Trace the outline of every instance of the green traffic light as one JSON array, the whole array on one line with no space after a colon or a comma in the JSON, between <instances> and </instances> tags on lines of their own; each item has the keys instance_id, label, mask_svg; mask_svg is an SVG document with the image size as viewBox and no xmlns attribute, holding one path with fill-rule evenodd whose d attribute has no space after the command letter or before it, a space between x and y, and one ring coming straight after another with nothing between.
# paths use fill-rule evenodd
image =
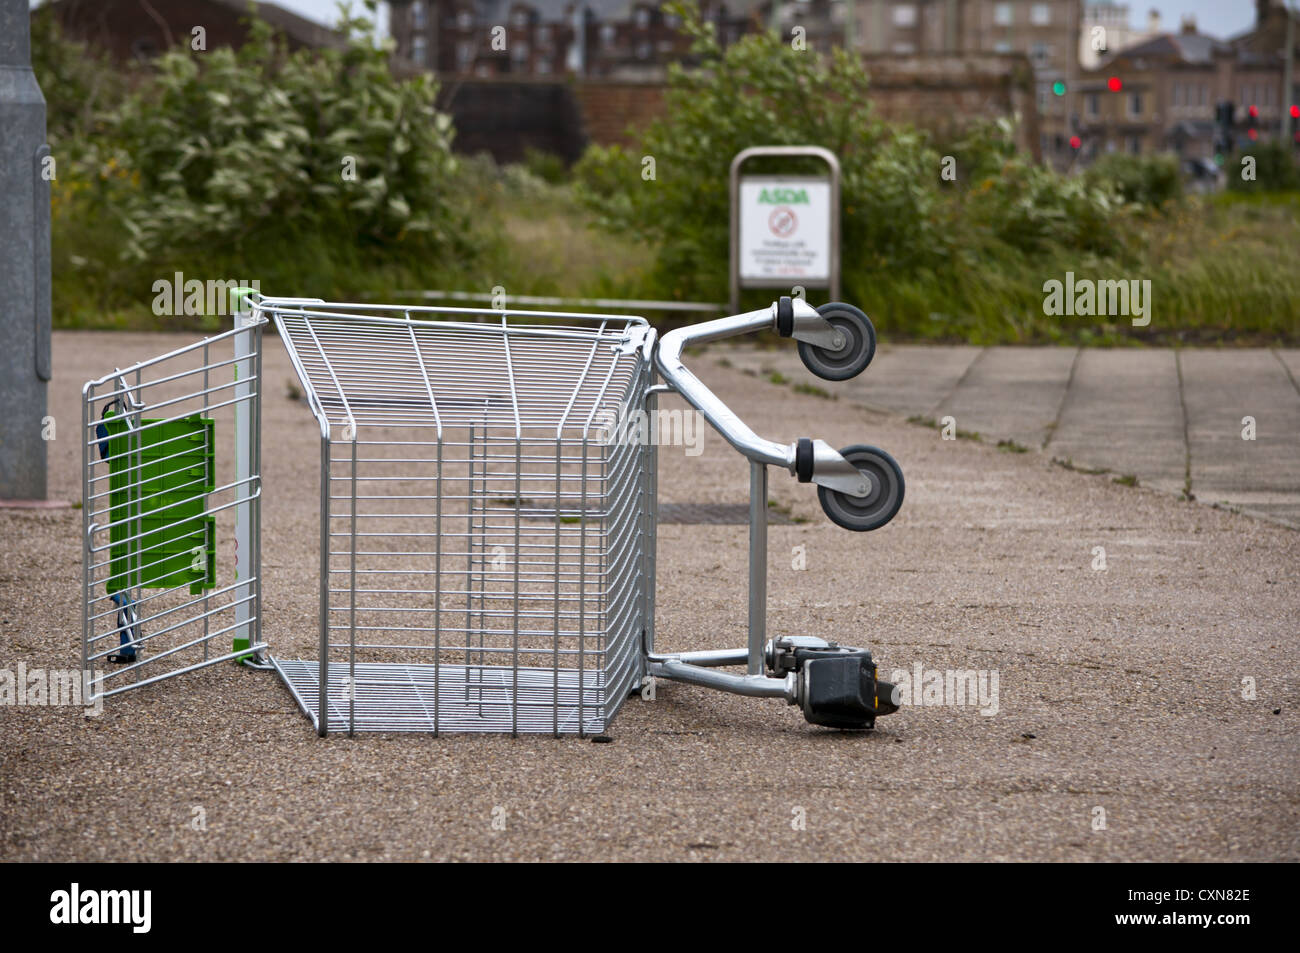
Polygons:
<instances>
[{"instance_id":1,"label":"green traffic light","mask_svg":"<svg viewBox=\"0 0 1300 953\"><path fill-rule=\"evenodd\" d=\"M1058 96L1063 96L1066 91L1066 84L1061 81L1056 81L1053 85L1053 93Z\"/></svg>"}]
</instances>

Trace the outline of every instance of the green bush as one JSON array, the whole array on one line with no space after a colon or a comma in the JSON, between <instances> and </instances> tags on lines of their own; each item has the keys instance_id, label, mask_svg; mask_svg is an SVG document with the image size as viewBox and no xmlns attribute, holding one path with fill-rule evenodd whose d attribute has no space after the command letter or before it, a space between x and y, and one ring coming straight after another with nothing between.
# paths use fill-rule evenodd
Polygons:
<instances>
[{"instance_id":1,"label":"green bush","mask_svg":"<svg viewBox=\"0 0 1300 953\"><path fill-rule=\"evenodd\" d=\"M427 287L466 268L482 253L485 239L451 151L452 121L435 109L436 83L428 76L396 80L389 67L390 44L377 43L372 22L346 12L339 28L347 40L341 47L287 53L269 25L253 16L248 41L237 51L224 47L196 53L180 47L164 53L111 108L94 114L94 136L81 116L60 123L71 137L52 192L56 307L66 324L96 321L90 312L126 309L150 299L153 281L179 271L200 279L257 280L268 294L345 297L390 286ZM67 80L54 82L56 104L84 78L68 66L70 46L53 34L42 37L41 61Z\"/></svg>"},{"instance_id":2,"label":"green bush","mask_svg":"<svg viewBox=\"0 0 1300 953\"><path fill-rule=\"evenodd\" d=\"M895 133L874 118L861 63L839 50L829 59L793 49L772 33L747 36L724 51L718 45L713 24L702 22L695 4L666 6L683 18L683 28L692 38L699 69L670 68L665 115L644 129L639 149L591 147L575 168L575 176L592 210L607 227L646 239L657 248L656 275L665 292L674 296L724 294L728 239L728 170L733 155L747 146L816 143L835 151L843 166L844 246L866 248L883 264L932 259L941 240L931 220L938 161L918 135L902 130ZM784 162L782 171L822 172L821 163L809 161L805 170ZM765 163L757 160L747 171L764 171Z\"/></svg>"},{"instance_id":3,"label":"green bush","mask_svg":"<svg viewBox=\"0 0 1300 953\"><path fill-rule=\"evenodd\" d=\"M277 241L285 230L334 229L365 242L392 243L410 239L429 254L454 248L461 234L449 200L454 192L450 118L435 111L436 86L428 76L395 81L366 21L346 20L347 48L285 54L264 22L253 20L249 40L238 52L222 47L197 56L174 50L160 57L155 80L129 96L107 120L104 141L93 160L123 173L99 177L114 207L120 210L128 235L124 256L157 262L171 254L227 241L236 249Z\"/></svg>"},{"instance_id":4,"label":"green bush","mask_svg":"<svg viewBox=\"0 0 1300 953\"><path fill-rule=\"evenodd\" d=\"M1182 196L1182 182L1177 158L1172 155L1153 155L1137 156L1121 153L1110 153L1102 156L1089 166L1085 173L1085 179L1096 186L1113 188L1127 202L1158 209Z\"/></svg>"},{"instance_id":5,"label":"green bush","mask_svg":"<svg viewBox=\"0 0 1300 953\"><path fill-rule=\"evenodd\" d=\"M1297 161L1296 150L1285 141L1272 140L1267 142L1257 142L1248 149L1233 156L1227 167L1227 186L1230 190L1240 192L1267 192L1290 191L1300 189L1300 165ZM1246 156L1255 159L1254 180L1242 178L1243 160Z\"/></svg>"},{"instance_id":6,"label":"green bush","mask_svg":"<svg viewBox=\"0 0 1300 953\"><path fill-rule=\"evenodd\" d=\"M61 158L75 152L102 132L101 114L116 107L127 93L129 77L114 67L102 52L65 37L55 16L46 8L37 8L31 18L31 46L32 64L46 102L47 138L56 157Z\"/></svg>"},{"instance_id":7,"label":"green bush","mask_svg":"<svg viewBox=\"0 0 1300 953\"><path fill-rule=\"evenodd\" d=\"M957 180L949 183L940 177L942 155L924 132L875 118L864 62L838 49L826 57L794 49L773 32L750 35L723 50L692 2L667 6L682 17L699 69L671 68L665 115L644 129L637 149L591 147L575 168L575 178L589 206L607 228L646 239L656 248L655 280L661 294L725 296L729 224L728 169L733 156L748 145L817 143L836 153L842 168L842 258L846 291L869 289L882 274L929 282L952 268L1063 244L1089 250L1121 244L1124 216L1115 214L1121 204L1113 189L1052 173L1017 150L1012 121L978 122L948 148L956 160ZM778 166L784 172L801 171L786 160ZM809 161L806 172L823 172L820 163ZM755 161L748 171L764 171L764 161Z\"/></svg>"}]
</instances>

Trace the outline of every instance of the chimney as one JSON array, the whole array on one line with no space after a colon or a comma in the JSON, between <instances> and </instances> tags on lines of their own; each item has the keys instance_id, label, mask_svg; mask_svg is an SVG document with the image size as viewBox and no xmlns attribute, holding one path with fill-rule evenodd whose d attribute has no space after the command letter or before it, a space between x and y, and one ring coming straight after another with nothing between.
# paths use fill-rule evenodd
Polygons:
<instances>
[{"instance_id":1,"label":"chimney","mask_svg":"<svg viewBox=\"0 0 1300 953\"><path fill-rule=\"evenodd\" d=\"M1194 14L1186 14L1182 16L1181 25L1181 33L1185 35L1196 34L1197 30L1196 19Z\"/></svg>"},{"instance_id":2,"label":"chimney","mask_svg":"<svg viewBox=\"0 0 1300 953\"><path fill-rule=\"evenodd\" d=\"M1161 14L1157 9L1153 8L1149 10L1148 17L1147 32L1151 35L1158 35L1161 31Z\"/></svg>"}]
</instances>

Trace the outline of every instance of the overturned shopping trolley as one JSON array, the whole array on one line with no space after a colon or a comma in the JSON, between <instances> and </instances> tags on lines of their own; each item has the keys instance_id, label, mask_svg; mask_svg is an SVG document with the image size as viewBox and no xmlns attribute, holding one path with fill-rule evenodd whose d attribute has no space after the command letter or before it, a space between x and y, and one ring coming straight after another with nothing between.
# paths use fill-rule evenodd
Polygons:
<instances>
[{"instance_id":1,"label":"overturned shopping trolley","mask_svg":"<svg viewBox=\"0 0 1300 953\"><path fill-rule=\"evenodd\" d=\"M787 297L763 309L658 335L643 318L602 315L345 304L248 295L241 321L245 352L257 355L244 378L245 392L260 402L261 327L274 321L319 425L321 454L319 655L314 659L279 659L260 639L260 577L229 587L248 608L234 646L277 670L318 732L402 731L597 734L606 730L623 702L651 676L797 704L813 724L860 729L897 708L893 686L877 680L871 653L806 636L768 637L766 630L767 467L777 465L817 488L824 511L838 525L861 532L883 526L903 501L903 475L890 455L867 445L837 451L818 439L777 444L758 437L683 365L685 346L767 329L797 340L804 365L825 380L845 380L864 370L874 354L875 333L865 314L843 303L815 308ZM746 647L729 651L657 653L654 642L656 446L629 433L628 422L655 413L660 394L678 393L751 462L749 639ZM110 610L139 600L111 574L102 585L123 593L99 614L113 626L106 642L139 666L133 650L148 641L147 619L122 620ZM120 376L121 434L157 426ZM244 515L260 518L260 452L238 470L258 505ZM112 559L130 568L123 540L154 537L123 532L113 537ZM253 527L248 563L260 568L260 526ZM111 523L133 528L133 507ZM123 460L140 450L119 440Z\"/></svg>"}]
</instances>

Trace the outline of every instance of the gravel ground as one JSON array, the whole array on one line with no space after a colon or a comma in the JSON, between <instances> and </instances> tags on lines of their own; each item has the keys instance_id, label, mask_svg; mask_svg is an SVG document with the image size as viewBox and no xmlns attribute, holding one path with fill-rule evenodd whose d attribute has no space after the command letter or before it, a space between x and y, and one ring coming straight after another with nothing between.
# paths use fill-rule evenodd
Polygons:
<instances>
[{"instance_id":1,"label":"gravel ground","mask_svg":"<svg viewBox=\"0 0 1300 953\"><path fill-rule=\"evenodd\" d=\"M811 489L773 472L771 495L799 521L770 528L769 629L870 645L882 668L973 669L999 673L998 713L984 716L976 707L909 706L868 734L818 730L786 705L660 682L655 702L629 701L603 745L575 739L397 735L317 738L275 674L219 666L114 698L97 719L70 708L0 707L0 860L46 860L655 859L668 860L1300 860L1300 738L1297 734L1300 533L1055 466L1039 453L1013 454L965 441L943 442L936 431L754 379L716 363L716 352L703 359L700 373L762 434L780 440L816 435L837 446L868 441L893 453L908 476L907 503L891 525L873 534L849 534L826 521ZM287 394L292 375L282 345L268 339L265 412L265 634L275 652L309 652L315 636L318 435L305 406ZM79 641L79 511L0 511L0 668L76 667ZM661 649L731 647L744 643L746 527L666 525L660 528L659 639ZM51 497L80 498L77 426L82 381L188 341L167 335L56 333L51 410L61 427L50 454ZM744 502L748 483L745 462L711 432L699 457L661 450L661 498L681 502ZM805 546L807 571L791 569L793 547ZM1106 547L1107 571L1092 569L1094 546ZM1255 679L1257 699L1241 698L1245 677Z\"/></svg>"}]
</instances>

